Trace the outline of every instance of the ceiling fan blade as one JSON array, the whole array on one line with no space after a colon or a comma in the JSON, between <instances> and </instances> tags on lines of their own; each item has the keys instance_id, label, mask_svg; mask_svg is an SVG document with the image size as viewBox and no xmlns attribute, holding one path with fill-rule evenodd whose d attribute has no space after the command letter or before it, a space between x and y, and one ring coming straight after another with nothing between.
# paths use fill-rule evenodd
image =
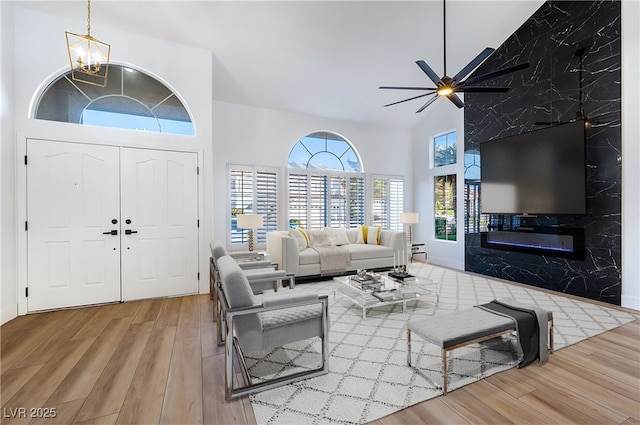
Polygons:
<instances>
[{"instance_id":1,"label":"ceiling fan blade","mask_svg":"<svg viewBox=\"0 0 640 425\"><path fill-rule=\"evenodd\" d=\"M453 77L453 80L460 81L468 75L472 71L477 67L496 50L492 48L487 47L470 62L461 70Z\"/></svg>"},{"instance_id":2,"label":"ceiling fan blade","mask_svg":"<svg viewBox=\"0 0 640 425\"><path fill-rule=\"evenodd\" d=\"M419 60L415 62L431 80L438 86L440 86L442 82L441 78L434 72L424 60Z\"/></svg>"},{"instance_id":3,"label":"ceiling fan blade","mask_svg":"<svg viewBox=\"0 0 640 425\"><path fill-rule=\"evenodd\" d=\"M416 113L420 113L421 112L425 109L436 100L440 96L434 96L433 98L428 101L420 108L416 111Z\"/></svg>"},{"instance_id":4,"label":"ceiling fan blade","mask_svg":"<svg viewBox=\"0 0 640 425\"><path fill-rule=\"evenodd\" d=\"M484 81L503 75L527 68L529 67L529 63L523 63L510 67L499 70L486 74L470 78L464 81L465 85L472 84Z\"/></svg>"},{"instance_id":5,"label":"ceiling fan blade","mask_svg":"<svg viewBox=\"0 0 640 425\"><path fill-rule=\"evenodd\" d=\"M462 100L457 96L455 92L445 96L446 97L459 108L463 108L464 106L464 104Z\"/></svg>"},{"instance_id":6,"label":"ceiling fan blade","mask_svg":"<svg viewBox=\"0 0 640 425\"><path fill-rule=\"evenodd\" d=\"M483 93L499 93L506 92L511 88L503 87L471 87L461 86L463 87L458 86L455 90L456 92Z\"/></svg>"},{"instance_id":7,"label":"ceiling fan blade","mask_svg":"<svg viewBox=\"0 0 640 425\"><path fill-rule=\"evenodd\" d=\"M389 86L382 86L378 88L381 89L389 89L408 90L436 90L436 88L420 87L409 87Z\"/></svg>"},{"instance_id":8,"label":"ceiling fan blade","mask_svg":"<svg viewBox=\"0 0 640 425\"><path fill-rule=\"evenodd\" d=\"M412 100L424 97L435 93L436 92L431 92L429 93L423 94L413 97L402 100L388 104L384 105L384 107L386 107L409 101Z\"/></svg>"}]
</instances>

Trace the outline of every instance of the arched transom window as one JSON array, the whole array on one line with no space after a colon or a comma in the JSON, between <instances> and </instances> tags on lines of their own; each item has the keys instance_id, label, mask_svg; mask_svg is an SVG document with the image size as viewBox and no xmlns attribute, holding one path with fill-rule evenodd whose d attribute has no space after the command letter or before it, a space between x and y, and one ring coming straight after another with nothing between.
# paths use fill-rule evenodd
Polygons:
<instances>
[{"instance_id":1,"label":"arched transom window","mask_svg":"<svg viewBox=\"0 0 640 425\"><path fill-rule=\"evenodd\" d=\"M288 160L288 164L289 168L297 168L321 170L335 170L353 172L362 172L362 166L358 155L350 143L341 136L335 133L327 131L317 131L309 134L301 138L294 146L290 152Z\"/></svg>"},{"instance_id":2,"label":"arched transom window","mask_svg":"<svg viewBox=\"0 0 640 425\"><path fill-rule=\"evenodd\" d=\"M288 226L312 229L327 227L354 227L365 222L365 204L366 176L362 172L362 165L358 155L353 147L346 139L335 133L327 131L319 131L310 133L298 140L290 152L288 160Z\"/></svg>"},{"instance_id":3,"label":"arched transom window","mask_svg":"<svg viewBox=\"0 0 640 425\"><path fill-rule=\"evenodd\" d=\"M34 116L38 119L56 121L86 125L93 125L153 132L187 135L194 135L194 127L189 113L175 93L164 84L146 73L129 67L111 64L109 68L107 86L102 87L76 82L71 79L70 71L57 78L44 90L37 104Z\"/></svg>"}]
</instances>

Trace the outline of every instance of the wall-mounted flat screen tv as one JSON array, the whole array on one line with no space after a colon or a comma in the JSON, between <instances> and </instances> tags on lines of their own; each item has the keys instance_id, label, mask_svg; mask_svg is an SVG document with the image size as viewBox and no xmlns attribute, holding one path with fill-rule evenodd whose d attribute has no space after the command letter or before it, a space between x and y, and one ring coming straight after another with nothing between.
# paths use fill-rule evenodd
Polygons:
<instances>
[{"instance_id":1,"label":"wall-mounted flat screen tv","mask_svg":"<svg viewBox=\"0 0 640 425\"><path fill-rule=\"evenodd\" d=\"M488 141L480 144L481 176L481 212L485 214L542 215L581 215L586 213L586 182L585 131L584 120L563 124L504 138Z\"/></svg>"}]
</instances>

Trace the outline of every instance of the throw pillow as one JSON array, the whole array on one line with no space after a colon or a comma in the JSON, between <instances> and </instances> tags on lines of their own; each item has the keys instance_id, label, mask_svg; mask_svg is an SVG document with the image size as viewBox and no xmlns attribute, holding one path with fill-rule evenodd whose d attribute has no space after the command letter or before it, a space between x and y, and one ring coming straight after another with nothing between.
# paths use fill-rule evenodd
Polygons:
<instances>
[{"instance_id":1,"label":"throw pillow","mask_svg":"<svg viewBox=\"0 0 640 425\"><path fill-rule=\"evenodd\" d=\"M347 234L346 228L324 228L330 245L335 245L337 246L350 244Z\"/></svg>"},{"instance_id":2,"label":"throw pillow","mask_svg":"<svg viewBox=\"0 0 640 425\"><path fill-rule=\"evenodd\" d=\"M298 251L302 251L309 246L309 237L306 231L302 229L297 228L295 229L290 229L288 233L290 237L293 237L296 241Z\"/></svg>"},{"instance_id":3,"label":"throw pillow","mask_svg":"<svg viewBox=\"0 0 640 425\"><path fill-rule=\"evenodd\" d=\"M367 233L367 237L366 241L367 244L378 245L380 244L380 236L381 228L376 226L368 226Z\"/></svg>"},{"instance_id":4,"label":"throw pillow","mask_svg":"<svg viewBox=\"0 0 640 425\"><path fill-rule=\"evenodd\" d=\"M327 232L323 229L314 229L308 231L309 237L309 246L329 245L330 244L327 236Z\"/></svg>"},{"instance_id":5,"label":"throw pillow","mask_svg":"<svg viewBox=\"0 0 640 425\"><path fill-rule=\"evenodd\" d=\"M368 226L358 225L358 230L357 239L355 243L358 244L366 244L366 239Z\"/></svg>"}]
</instances>

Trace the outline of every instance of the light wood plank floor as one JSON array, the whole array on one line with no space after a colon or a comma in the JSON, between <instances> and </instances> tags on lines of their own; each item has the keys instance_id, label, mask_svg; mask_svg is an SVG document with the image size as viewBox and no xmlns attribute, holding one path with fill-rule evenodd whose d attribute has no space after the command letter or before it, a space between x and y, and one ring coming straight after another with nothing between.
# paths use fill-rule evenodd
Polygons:
<instances>
[{"instance_id":1,"label":"light wood plank floor","mask_svg":"<svg viewBox=\"0 0 640 425\"><path fill-rule=\"evenodd\" d=\"M151 300L42 313L18 317L0 327L1 347L1 424L255 424L255 418L247 397L228 403L224 401L223 374L223 355L215 340L215 324L212 320L212 303L207 295ZM525 424L640 424L640 319L627 325L556 352L547 365L510 370L378 420L372 424ZM54 408L56 418L35 418L51 412Z\"/></svg>"}]
</instances>

